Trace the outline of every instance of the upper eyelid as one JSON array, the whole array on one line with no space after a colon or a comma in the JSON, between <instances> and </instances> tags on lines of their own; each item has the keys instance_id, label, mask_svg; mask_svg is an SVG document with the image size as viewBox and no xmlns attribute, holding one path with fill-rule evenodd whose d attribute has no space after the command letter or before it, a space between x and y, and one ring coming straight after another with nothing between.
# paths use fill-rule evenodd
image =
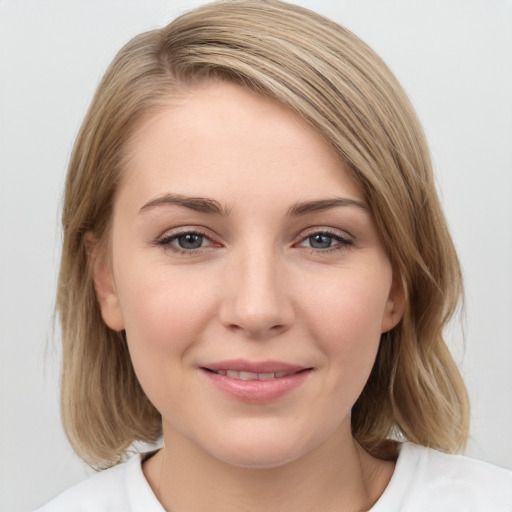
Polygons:
<instances>
[{"instance_id":1,"label":"upper eyelid","mask_svg":"<svg viewBox=\"0 0 512 512\"><path fill-rule=\"evenodd\" d=\"M153 241L153 245L175 252L179 252L183 251L191 254L214 248L220 245L212 236L205 232L205 230L198 227L183 227L182 229L178 228L169 229L165 231ZM175 241L180 237L189 234L195 234L203 237L208 240L208 245L192 249L187 249L174 246Z\"/></svg>"},{"instance_id":2,"label":"upper eyelid","mask_svg":"<svg viewBox=\"0 0 512 512\"><path fill-rule=\"evenodd\" d=\"M205 237L213 243L220 238L217 234L208 228L202 226L190 225L188 226L179 226L174 228L170 228L164 231L160 235L156 237L156 241L158 242L165 239L172 239L187 234L197 234ZM317 225L319 226L313 226L303 229L293 237L292 244L295 244L316 234L325 234L347 240L354 241L355 237L347 231L339 228Z\"/></svg>"},{"instance_id":3,"label":"upper eyelid","mask_svg":"<svg viewBox=\"0 0 512 512\"><path fill-rule=\"evenodd\" d=\"M219 245L208 234L204 233L202 229L188 229L187 228L180 230L167 230L153 242L153 245L177 255L187 255L191 256L195 255L199 255L204 252L212 249ZM174 244L181 237L188 234L193 234L198 235L208 240L209 243L205 246L202 245L196 248L184 248Z\"/></svg>"},{"instance_id":4,"label":"upper eyelid","mask_svg":"<svg viewBox=\"0 0 512 512\"><path fill-rule=\"evenodd\" d=\"M198 234L210 239L215 238L211 234L211 230L209 230L200 226L184 226L180 227L172 228L167 229L157 236L157 240L167 238L171 238L178 237L185 234Z\"/></svg>"},{"instance_id":5,"label":"upper eyelid","mask_svg":"<svg viewBox=\"0 0 512 512\"><path fill-rule=\"evenodd\" d=\"M295 238L295 240L305 239L312 236L316 234L325 234L346 239L354 240L354 236L346 230L324 226L314 226L314 227L303 229Z\"/></svg>"},{"instance_id":6,"label":"upper eyelid","mask_svg":"<svg viewBox=\"0 0 512 512\"><path fill-rule=\"evenodd\" d=\"M214 243L211 238L211 237L206 234L202 232L196 231L186 231L182 232L172 233L162 235L158 240L160 241L167 240L174 240L186 235L197 235L202 237L208 240L212 243Z\"/></svg>"}]
</instances>

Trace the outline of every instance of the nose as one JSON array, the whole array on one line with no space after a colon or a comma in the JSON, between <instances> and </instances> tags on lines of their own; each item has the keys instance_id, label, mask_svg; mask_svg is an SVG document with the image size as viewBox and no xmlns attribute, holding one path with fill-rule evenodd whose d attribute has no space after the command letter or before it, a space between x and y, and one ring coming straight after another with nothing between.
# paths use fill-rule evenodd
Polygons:
<instances>
[{"instance_id":1,"label":"nose","mask_svg":"<svg viewBox=\"0 0 512 512\"><path fill-rule=\"evenodd\" d=\"M227 268L226 275L223 301L220 309L220 319L223 325L232 331L238 331L248 337L256 339L263 339L275 336L287 330L293 323L295 316L290 291L286 281L286 271L283 267L283 262L270 250L261 250L257 251L248 249L233 257Z\"/></svg>"}]
</instances>

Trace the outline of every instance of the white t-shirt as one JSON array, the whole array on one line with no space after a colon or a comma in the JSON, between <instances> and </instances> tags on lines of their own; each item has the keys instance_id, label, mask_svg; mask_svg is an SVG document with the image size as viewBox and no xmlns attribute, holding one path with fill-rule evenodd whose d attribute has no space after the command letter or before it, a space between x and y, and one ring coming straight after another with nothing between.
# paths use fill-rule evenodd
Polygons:
<instances>
[{"instance_id":1,"label":"white t-shirt","mask_svg":"<svg viewBox=\"0 0 512 512\"><path fill-rule=\"evenodd\" d=\"M401 447L394 473L385 491L369 512L512 512L512 471L459 455L449 455L405 442ZM144 476L141 465L142 456L138 454L127 462L104 471L65 491L35 512L165 512L157 499Z\"/></svg>"}]
</instances>

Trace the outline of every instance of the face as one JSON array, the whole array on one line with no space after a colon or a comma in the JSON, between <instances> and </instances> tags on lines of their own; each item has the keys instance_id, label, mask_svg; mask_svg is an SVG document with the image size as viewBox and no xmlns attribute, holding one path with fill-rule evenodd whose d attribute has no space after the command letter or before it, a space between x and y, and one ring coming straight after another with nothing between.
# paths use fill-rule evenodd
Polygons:
<instances>
[{"instance_id":1,"label":"face","mask_svg":"<svg viewBox=\"0 0 512 512\"><path fill-rule=\"evenodd\" d=\"M183 441L201 452L238 466L273 467L297 459L342 436L350 439L350 411L366 382L375 359L381 333L392 328L401 317L400 291L371 214L357 186L325 141L297 116L276 103L231 84L217 83L195 88L145 122L129 143L126 167L114 207L109 264L96 264L95 281L104 319L113 330L125 329L133 365L144 391L162 415L165 439Z\"/></svg>"}]
</instances>

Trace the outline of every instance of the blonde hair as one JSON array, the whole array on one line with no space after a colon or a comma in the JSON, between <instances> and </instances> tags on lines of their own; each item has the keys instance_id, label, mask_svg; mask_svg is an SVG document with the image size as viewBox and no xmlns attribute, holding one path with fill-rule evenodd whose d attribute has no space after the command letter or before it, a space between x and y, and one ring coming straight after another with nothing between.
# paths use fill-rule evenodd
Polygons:
<instances>
[{"instance_id":1,"label":"blonde hair","mask_svg":"<svg viewBox=\"0 0 512 512\"><path fill-rule=\"evenodd\" d=\"M227 80L274 99L294 111L319 131L346 164L365 195L392 262L404 286L407 304L401 323L383 336L373 371L352 412L353 436L369 453L384 459L396 455L388 437L396 431L412 442L446 451L455 451L464 446L468 435L468 400L461 376L443 338L443 329L459 303L462 290L461 271L436 192L428 149L415 113L397 80L376 53L349 31L309 10L274 0L234 0L210 4L184 14L166 27L136 36L118 53L101 81L74 146L67 177L63 215L64 237L57 303L63 335L62 414L66 432L77 454L95 467L106 467L119 462L133 441L156 442L161 434L161 416L145 396L134 373L123 334L112 331L103 322L95 294L86 240L88 232L106 241L117 187L122 177L123 153L126 143L145 117L195 82L206 80Z\"/></svg>"}]
</instances>

